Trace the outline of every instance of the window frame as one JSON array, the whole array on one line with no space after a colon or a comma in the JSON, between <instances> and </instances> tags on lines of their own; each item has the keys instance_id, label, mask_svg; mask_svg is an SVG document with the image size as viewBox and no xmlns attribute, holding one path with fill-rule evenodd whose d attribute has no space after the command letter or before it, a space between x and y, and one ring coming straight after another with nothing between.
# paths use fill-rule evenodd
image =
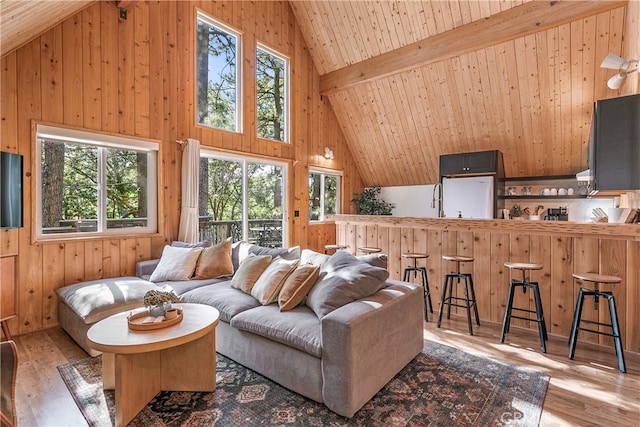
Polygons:
<instances>
[{"instance_id":1,"label":"window frame","mask_svg":"<svg viewBox=\"0 0 640 427\"><path fill-rule=\"evenodd\" d=\"M242 239L245 240L249 237L249 209L247 201L249 196L247 167L247 163L267 163L271 165L283 168L282 179L283 179L282 188L282 208L283 212L282 217L282 243L283 247L288 247L288 236L289 202L288 197L289 175L289 162L263 157L238 154L234 154L205 147L201 147L200 154L200 158L213 158L228 161L242 163L242 199Z\"/></svg>"},{"instance_id":2,"label":"window frame","mask_svg":"<svg viewBox=\"0 0 640 427\"><path fill-rule=\"evenodd\" d=\"M333 176L339 178L339 184L336 191L336 214L340 214L341 212L342 203L343 171L311 166L310 165L308 175L313 173L322 175L323 177L327 175ZM325 219L324 204L324 177L321 182L321 193L320 197L321 209L321 219L315 220L308 218L309 224L320 224L333 222ZM307 185L307 195L309 192L309 186ZM309 209L309 199L307 204ZM307 183L309 182L307 177ZM310 208L309 213L310 215Z\"/></svg>"},{"instance_id":3,"label":"window frame","mask_svg":"<svg viewBox=\"0 0 640 427\"><path fill-rule=\"evenodd\" d=\"M200 9L196 11L195 27L193 40L194 46L194 95L195 105L193 118L195 125L210 129L237 134L242 134L244 130L243 95L244 90L242 45L243 47L243 33L240 31L212 17ZM236 119L235 117L236 126L236 130L225 129L204 123L200 123L197 118L198 112L198 80L197 71L198 59L197 50L198 46L197 41L198 21L201 20L208 24L233 36L236 37Z\"/></svg>"},{"instance_id":4,"label":"window frame","mask_svg":"<svg viewBox=\"0 0 640 427\"><path fill-rule=\"evenodd\" d=\"M285 65L284 76L285 80L284 85L284 104L283 125L284 129L282 141L276 139L266 138L258 135L258 107L257 103L258 99L257 92L258 87L257 82L257 74L253 75L256 89L255 94L255 102L256 114L255 118L256 122L256 137L262 140L275 142L277 143L290 144L290 92L290 60L289 56L283 54L269 47L262 43L258 42L256 45L256 74L257 72L257 58L258 50L261 50L270 54L283 61Z\"/></svg>"},{"instance_id":5,"label":"window frame","mask_svg":"<svg viewBox=\"0 0 640 427\"><path fill-rule=\"evenodd\" d=\"M32 220L34 242L41 241L67 240L81 238L104 237L113 237L127 235L146 235L158 233L158 219L160 208L158 204L159 184L159 142L151 140L86 130L81 130L36 123L34 134L34 167L35 177L33 191L35 196L34 213ZM97 188L98 194L97 217L98 231L57 233L42 233L42 144L43 139L65 143L75 143L98 148L105 148L136 151L150 154L147 164L147 223L146 227L124 228L107 228L106 201L106 179L101 179ZM104 177L106 173L106 155L98 151L98 175Z\"/></svg>"}]
</instances>

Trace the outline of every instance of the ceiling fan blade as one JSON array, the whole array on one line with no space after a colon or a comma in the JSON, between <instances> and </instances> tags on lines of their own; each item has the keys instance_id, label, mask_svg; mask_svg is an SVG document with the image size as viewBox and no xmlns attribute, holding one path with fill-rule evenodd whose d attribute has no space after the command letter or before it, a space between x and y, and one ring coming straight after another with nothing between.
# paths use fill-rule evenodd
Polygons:
<instances>
[{"instance_id":1,"label":"ceiling fan blade","mask_svg":"<svg viewBox=\"0 0 640 427\"><path fill-rule=\"evenodd\" d=\"M610 52L604 59L600 66L602 68L612 69L619 70L625 65L627 61L619 56L615 54Z\"/></svg>"}]
</instances>

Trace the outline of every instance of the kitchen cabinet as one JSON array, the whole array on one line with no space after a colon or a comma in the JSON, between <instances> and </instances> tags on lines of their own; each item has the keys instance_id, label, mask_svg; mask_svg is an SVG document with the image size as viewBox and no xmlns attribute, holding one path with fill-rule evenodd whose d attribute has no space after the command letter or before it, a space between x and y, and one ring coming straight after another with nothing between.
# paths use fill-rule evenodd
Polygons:
<instances>
[{"instance_id":1,"label":"kitchen cabinet","mask_svg":"<svg viewBox=\"0 0 640 427\"><path fill-rule=\"evenodd\" d=\"M440 177L448 176L463 175L496 174L500 175L501 168L503 171L502 162L502 153L496 150L475 152L443 155L440 156Z\"/></svg>"},{"instance_id":2,"label":"kitchen cabinet","mask_svg":"<svg viewBox=\"0 0 640 427\"><path fill-rule=\"evenodd\" d=\"M640 150L637 143L640 138L640 94L601 100L595 103L590 139L589 154L589 167L594 177L594 191L610 190L619 191L640 189Z\"/></svg>"}]
</instances>

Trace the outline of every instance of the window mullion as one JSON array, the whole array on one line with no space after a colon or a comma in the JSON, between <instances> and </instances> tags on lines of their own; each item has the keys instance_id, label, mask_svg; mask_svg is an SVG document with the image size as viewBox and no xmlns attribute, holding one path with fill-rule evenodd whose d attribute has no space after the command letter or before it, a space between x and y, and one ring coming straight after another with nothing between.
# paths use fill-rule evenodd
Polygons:
<instances>
[{"instance_id":1,"label":"window mullion","mask_svg":"<svg viewBox=\"0 0 640 427\"><path fill-rule=\"evenodd\" d=\"M107 149L102 147L98 148L98 182L97 186L98 198L98 205L97 218L98 216L97 232L104 232L107 228L106 221L107 217L106 212L107 201L106 200L107 196L106 185L107 187L106 176Z\"/></svg>"},{"instance_id":2,"label":"window mullion","mask_svg":"<svg viewBox=\"0 0 640 427\"><path fill-rule=\"evenodd\" d=\"M319 219L320 221L324 221L325 213L325 176L324 174L320 174L320 212Z\"/></svg>"},{"instance_id":3,"label":"window mullion","mask_svg":"<svg viewBox=\"0 0 640 427\"><path fill-rule=\"evenodd\" d=\"M247 160L242 160L242 232L243 240L248 240L249 236L249 202L248 179L248 164Z\"/></svg>"}]
</instances>

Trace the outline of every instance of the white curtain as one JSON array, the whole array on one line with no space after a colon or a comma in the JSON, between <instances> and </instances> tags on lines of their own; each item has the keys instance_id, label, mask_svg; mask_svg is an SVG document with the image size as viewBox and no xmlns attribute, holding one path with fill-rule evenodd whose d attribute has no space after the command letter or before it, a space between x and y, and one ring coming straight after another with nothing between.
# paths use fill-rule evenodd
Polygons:
<instances>
[{"instance_id":1,"label":"white curtain","mask_svg":"<svg viewBox=\"0 0 640 427\"><path fill-rule=\"evenodd\" d=\"M196 243L198 240L198 202L199 180L200 144L198 140L188 138L182 154L181 213L178 236L178 240L190 243Z\"/></svg>"}]
</instances>

